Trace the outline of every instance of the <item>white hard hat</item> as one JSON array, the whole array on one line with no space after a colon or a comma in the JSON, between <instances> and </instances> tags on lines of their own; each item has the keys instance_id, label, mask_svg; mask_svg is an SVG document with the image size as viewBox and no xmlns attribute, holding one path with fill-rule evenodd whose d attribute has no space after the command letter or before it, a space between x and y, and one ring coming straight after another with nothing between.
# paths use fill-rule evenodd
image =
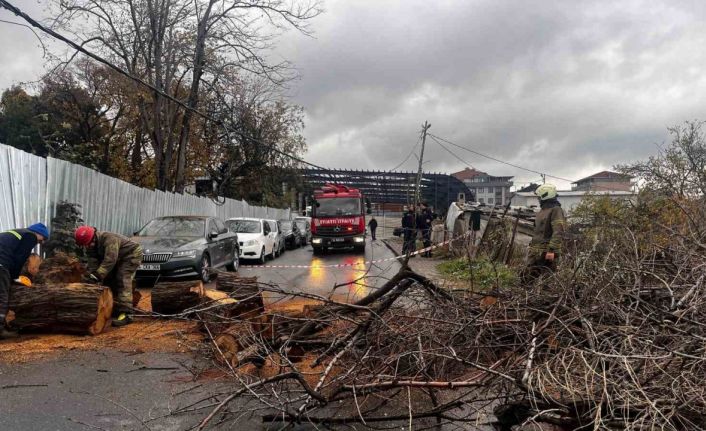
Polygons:
<instances>
[{"instance_id":1,"label":"white hard hat","mask_svg":"<svg viewBox=\"0 0 706 431\"><path fill-rule=\"evenodd\" d=\"M555 185L547 183L539 186L533 193L542 201L558 197L557 196L557 189Z\"/></svg>"}]
</instances>

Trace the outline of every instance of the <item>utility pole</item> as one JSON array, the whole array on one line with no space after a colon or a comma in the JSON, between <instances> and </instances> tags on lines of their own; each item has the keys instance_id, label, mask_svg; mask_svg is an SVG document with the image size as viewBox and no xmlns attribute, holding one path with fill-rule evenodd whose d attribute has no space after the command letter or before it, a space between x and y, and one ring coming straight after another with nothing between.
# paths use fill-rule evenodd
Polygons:
<instances>
[{"instance_id":1,"label":"utility pole","mask_svg":"<svg viewBox=\"0 0 706 431\"><path fill-rule=\"evenodd\" d=\"M422 129L422 140L419 161L418 173L416 182L415 193L415 210L417 206L418 208L420 197L420 188L422 176L422 171L425 143L427 135L427 131L432 126L426 120Z\"/></svg>"}]
</instances>

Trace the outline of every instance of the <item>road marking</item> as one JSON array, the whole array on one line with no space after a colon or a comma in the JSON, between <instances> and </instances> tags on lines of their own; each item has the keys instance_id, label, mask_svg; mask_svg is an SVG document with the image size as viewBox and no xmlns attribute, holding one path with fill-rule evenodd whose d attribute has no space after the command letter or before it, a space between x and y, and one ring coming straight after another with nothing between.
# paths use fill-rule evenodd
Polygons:
<instances>
[{"instance_id":1,"label":"road marking","mask_svg":"<svg viewBox=\"0 0 706 431\"><path fill-rule=\"evenodd\" d=\"M238 269L245 269L249 270L260 269L276 269L297 268L301 269L320 268L336 268L362 266L403 259L407 256L405 255L401 255L399 256L382 259L351 263L320 265L264 265L242 266ZM412 256L427 252L439 248L470 235L470 231L461 237L451 239L429 247L418 250L409 254Z\"/></svg>"}]
</instances>

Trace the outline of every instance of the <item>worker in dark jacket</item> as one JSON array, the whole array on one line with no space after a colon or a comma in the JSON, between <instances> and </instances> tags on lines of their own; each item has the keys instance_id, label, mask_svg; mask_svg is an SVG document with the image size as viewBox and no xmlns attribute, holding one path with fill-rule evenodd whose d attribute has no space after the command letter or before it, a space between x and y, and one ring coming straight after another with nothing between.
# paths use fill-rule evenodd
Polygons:
<instances>
[{"instance_id":1,"label":"worker in dark jacket","mask_svg":"<svg viewBox=\"0 0 706 431\"><path fill-rule=\"evenodd\" d=\"M376 230L378 226L378 222L377 221L373 216L368 223L368 226L370 230L371 234L372 241L376 241Z\"/></svg>"},{"instance_id":2,"label":"worker in dark jacket","mask_svg":"<svg viewBox=\"0 0 706 431\"><path fill-rule=\"evenodd\" d=\"M421 235L423 243L425 249L428 249L431 245L431 228L433 217L431 211L426 203L422 203L421 208L419 213L416 217L416 226ZM431 250L426 250L422 255L422 257L431 257Z\"/></svg>"},{"instance_id":3,"label":"worker in dark jacket","mask_svg":"<svg viewBox=\"0 0 706 431\"><path fill-rule=\"evenodd\" d=\"M25 229L15 229L0 233L0 339L17 336L17 333L9 330L6 326L6 317L9 310L10 296L10 291L12 280L17 279L26 261L37 244L43 243L49 236L47 227L41 223L36 223Z\"/></svg>"},{"instance_id":4,"label":"worker in dark jacket","mask_svg":"<svg viewBox=\"0 0 706 431\"><path fill-rule=\"evenodd\" d=\"M415 251L416 230L416 221L414 207L409 208L404 206L402 221L401 225L403 229L403 246L402 253L404 254L411 253Z\"/></svg>"},{"instance_id":5,"label":"worker in dark jacket","mask_svg":"<svg viewBox=\"0 0 706 431\"><path fill-rule=\"evenodd\" d=\"M535 279L545 272L554 272L561 252L561 248L566 228L566 221L564 212L557 198L558 196L556 188L553 184L543 184L536 189L534 193L539 199L541 210L536 216L534 232L530 245L528 260L528 265L523 276L524 281L529 282Z\"/></svg>"},{"instance_id":6,"label":"worker in dark jacket","mask_svg":"<svg viewBox=\"0 0 706 431\"><path fill-rule=\"evenodd\" d=\"M133 306L132 283L136 272L142 261L142 250L139 245L122 235L108 232L98 232L95 227L81 226L75 230L75 239L78 246L86 247L89 255L99 260L101 265L88 277L94 281L110 286L115 298L113 326L124 326L132 321L130 313Z\"/></svg>"}]
</instances>

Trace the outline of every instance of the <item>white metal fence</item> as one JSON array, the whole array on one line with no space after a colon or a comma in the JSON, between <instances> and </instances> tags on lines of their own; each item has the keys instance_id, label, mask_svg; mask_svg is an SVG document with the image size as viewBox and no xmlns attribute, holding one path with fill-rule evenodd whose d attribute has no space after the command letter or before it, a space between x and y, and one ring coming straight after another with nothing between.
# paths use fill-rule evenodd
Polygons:
<instances>
[{"instance_id":1,"label":"white metal fence","mask_svg":"<svg viewBox=\"0 0 706 431\"><path fill-rule=\"evenodd\" d=\"M224 220L231 217L249 217L279 219L289 219L291 210L252 206L244 201L226 199L224 205L219 205L208 198L150 190L138 187L87 168L54 158L42 158L8 146L0 144L0 227L0 231L27 226L36 222L43 222L48 225L55 212L56 203L63 200L79 204L86 224L96 227L100 230L129 234L137 230L152 218L167 215L208 215L217 216Z\"/></svg>"}]
</instances>

